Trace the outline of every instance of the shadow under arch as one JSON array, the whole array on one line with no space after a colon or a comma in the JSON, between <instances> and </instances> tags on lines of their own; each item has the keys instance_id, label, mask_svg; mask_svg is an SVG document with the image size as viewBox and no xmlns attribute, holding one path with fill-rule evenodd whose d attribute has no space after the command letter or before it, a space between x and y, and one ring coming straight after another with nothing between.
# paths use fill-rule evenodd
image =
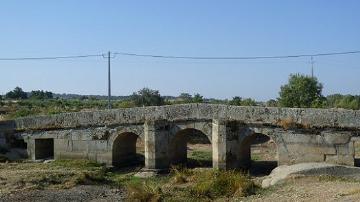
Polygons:
<instances>
[{"instance_id":1,"label":"shadow under arch","mask_svg":"<svg viewBox=\"0 0 360 202\"><path fill-rule=\"evenodd\" d=\"M112 165L117 167L121 167L137 165L144 165L144 157L143 150L138 149L142 147L143 147L143 142L140 137L136 134L132 132L125 132L118 134L114 139L112 146Z\"/></svg>"},{"instance_id":2,"label":"shadow under arch","mask_svg":"<svg viewBox=\"0 0 360 202\"><path fill-rule=\"evenodd\" d=\"M265 134L253 132L242 140L239 147L239 158L240 164L244 168L248 169L251 175L260 176L269 175L273 169L278 166L278 156L277 145L273 139L269 136Z\"/></svg>"},{"instance_id":3,"label":"shadow under arch","mask_svg":"<svg viewBox=\"0 0 360 202\"><path fill-rule=\"evenodd\" d=\"M205 133L200 130L192 128L185 128L187 129L182 129L176 132L169 142L169 159L170 165L182 165L190 168L197 167L212 167L212 146L211 142L209 138Z\"/></svg>"}]
</instances>

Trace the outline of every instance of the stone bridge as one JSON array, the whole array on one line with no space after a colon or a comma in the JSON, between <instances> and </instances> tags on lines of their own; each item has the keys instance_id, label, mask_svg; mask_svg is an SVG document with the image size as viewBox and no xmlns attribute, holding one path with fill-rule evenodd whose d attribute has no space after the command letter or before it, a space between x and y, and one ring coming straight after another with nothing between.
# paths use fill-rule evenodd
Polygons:
<instances>
[{"instance_id":1,"label":"stone bridge","mask_svg":"<svg viewBox=\"0 0 360 202\"><path fill-rule=\"evenodd\" d=\"M278 164L291 164L303 162L325 162L348 165L354 165L354 141L358 141L358 137L360 133L360 111L333 109L274 108L260 107L247 107L206 104L185 104L178 105L151 107L144 107L87 112L69 113L47 116L28 117L0 123L0 132L4 138L14 137L25 140L29 158L34 160L52 157L56 159L88 159L111 165L125 164L135 158L136 152L136 143L139 138L145 151L145 169L166 169L173 163L186 161L187 137L199 133L205 135L212 144L212 162L214 168L225 169L233 169L247 167L251 163L250 152L250 145L259 134L267 135L276 143Z\"/></svg>"}]
</instances>

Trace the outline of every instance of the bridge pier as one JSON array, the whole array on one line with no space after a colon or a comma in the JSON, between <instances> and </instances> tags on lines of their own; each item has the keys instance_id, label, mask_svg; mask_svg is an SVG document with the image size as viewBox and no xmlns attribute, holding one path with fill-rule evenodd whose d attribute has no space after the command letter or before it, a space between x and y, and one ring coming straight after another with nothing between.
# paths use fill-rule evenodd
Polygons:
<instances>
[{"instance_id":1,"label":"bridge pier","mask_svg":"<svg viewBox=\"0 0 360 202\"><path fill-rule=\"evenodd\" d=\"M145 147L145 169L154 170L163 170L169 168L168 145L169 134L169 130L167 123L164 121L146 121L144 125Z\"/></svg>"},{"instance_id":2,"label":"bridge pier","mask_svg":"<svg viewBox=\"0 0 360 202\"><path fill-rule=\"evenodd\" d=\"M213 122L212 140L213 146L213 168L218 169L233 169L246 168L250 166L251 162L251 141L247 141L244 139L254 133L249 128L240 123L236 121L231 121L215 119Z\"/></svg>"},{"instance_id":3,"label":"bridge pier","mask_svg":"<svg viewBox=\"0 0 360 202\"><path fill-rule=\"evenodd\" d=\"M213 164L213 168L218 169L226 169L227 167L227 154L226 149L227 151L226 145L227 147L226 130L226 121L224 120L214 119L212 125L212 142L213 154L212 158Z\"/></svg>"}]
</instances>

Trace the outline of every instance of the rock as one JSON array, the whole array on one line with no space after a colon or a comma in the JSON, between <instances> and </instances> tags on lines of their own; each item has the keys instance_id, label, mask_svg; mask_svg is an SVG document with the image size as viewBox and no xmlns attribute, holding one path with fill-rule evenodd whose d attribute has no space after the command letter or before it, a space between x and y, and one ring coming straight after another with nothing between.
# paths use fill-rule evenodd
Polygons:
<instances>
[{"instance_id":1,"label":"rock","mask_svg":"<svg viewBox=\"0 0 360 202\"><path fill-rule=\"evenodd\" d=\"M290 165L291 166L286 165L280 166L274 169L269 176L265 178L262 182L262 188L266 188L273 185L284 182L288 177L295 175L311 176L322 175L327 175L341 177L350 178L360 180L360 168L356 167L337 165L333 164L321 163L302 163L298 164Z\"/></svg>"},{"instance_id":2,"label":"rock","mask_svg":"<svg viewBox=\"0 0 360 202\"><path fill-rule=\"evenodd\" d=\"M153 171L141 171L139 172L134 175L135 177L144 178L148 178L157 176L157 172Z\"/></svg>"},{"instance_id":3,"label":"rock","mask_svg":"<svg viewBox=\"0 0 360 202\"><path fill-rule=\"evenodd\" d=\"M44 164L49 163L56 161L53 159L47 159L46 161L45 159L43 163L46 163Z\"/></svg>"}]
</instances>

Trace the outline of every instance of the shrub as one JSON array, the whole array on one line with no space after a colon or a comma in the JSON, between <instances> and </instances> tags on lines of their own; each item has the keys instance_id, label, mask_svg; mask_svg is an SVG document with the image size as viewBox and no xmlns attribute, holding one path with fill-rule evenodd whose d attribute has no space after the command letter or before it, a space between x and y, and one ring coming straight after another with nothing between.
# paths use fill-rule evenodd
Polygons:
<instances>
[{"instance_id":1,"label":"shrub","mask_svg":"<svg viewBox=\"0 0 360 202\"><path fill-rule=\"evenodd\" d=\"M181 184L185 183L189 181L188 178L193 175L193 172L190 170L186 168L177 167L173 167L171 170L171 174L173 175L172 180L173 183L176 184Z\"/></svg>"},{"instance_id":2,"label":"shrub","mask_svg":"<svg viewBox=\"0 0 360 202\"><path fill-rule=\"evenodd\" d=\"M194 180L195 184L191 189L190 193L198 197L205 197L214 198L224 196L228 197L235 196L241 197L250 195L254 193L256 188L255 184L250 180L250 178L242 173L234 171L227 171L211 170L203 171L198 173L194 175L195 179Z\"/></svg>"},{"instance_id":3,"label":"shrub","mask_svg":"<svg viewBox=\"0 0 360 202\"><path fill-rule=\"evenodd\" d=\"M161 200L162 191L159 185L154 184L156 183L152 183L149 181L145 181L141 183L142 182L134 181L136 182L131 182L126 185L127 195L127 201L149 202L156 202Z\"/></svg>"}]
</instances>

